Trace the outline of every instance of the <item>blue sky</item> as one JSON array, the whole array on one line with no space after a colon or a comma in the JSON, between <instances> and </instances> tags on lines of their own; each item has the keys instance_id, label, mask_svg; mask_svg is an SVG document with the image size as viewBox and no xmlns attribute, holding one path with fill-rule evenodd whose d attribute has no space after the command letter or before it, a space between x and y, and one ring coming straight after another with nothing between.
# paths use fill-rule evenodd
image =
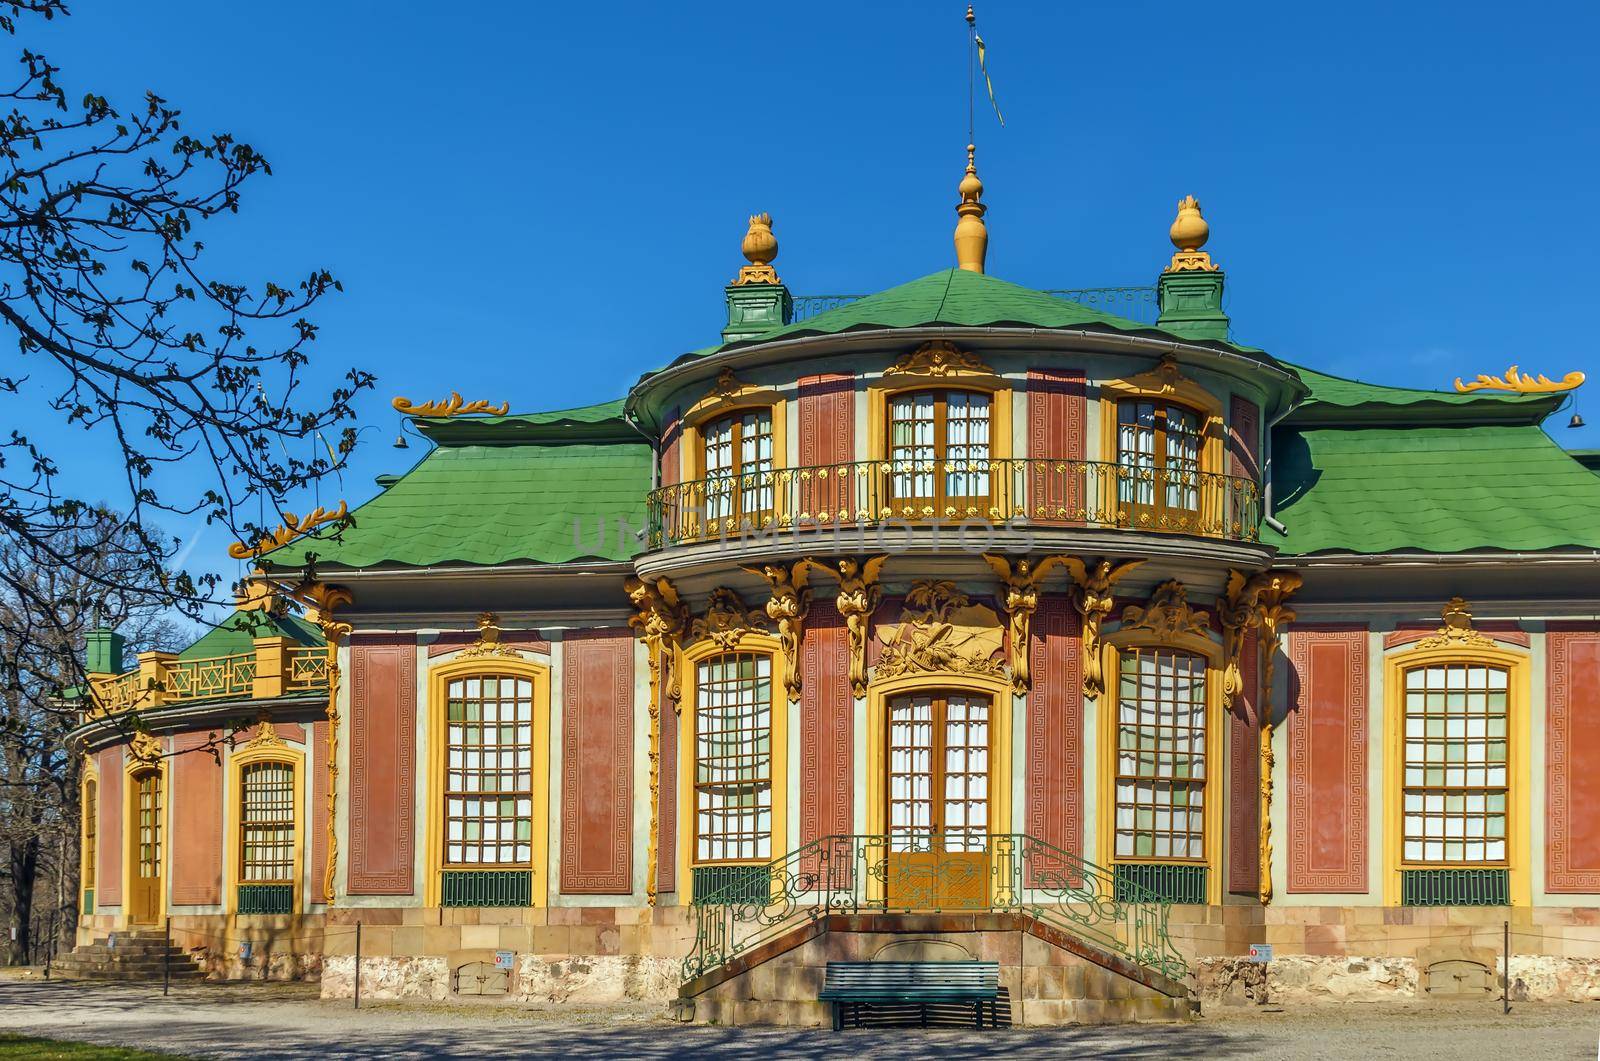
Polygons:
<instances>
[{"instance_id":1,"label":"blue sky","mask_svg":"<svg viewBox=\"0 0 1600 1061\"><path fill-rule=\"evenodd\" d=\"M508 399L517 410L555 408L617 398L640 373L716 338L747 215L770 210L782 247L777 268L796 293L869 292L952 265L951 229L967 131L964 3L432 4L280 1L267 6L172 0L157 4L77 4L77 15L19 39L63 66L69 93L91 89L131 103L149 86L184 108L190 132L228 128L269 156L276 174L249 191L242 212L205 236L219 269L264 279L328 265L347 288L321 310L320 379L360 364L381 377L362 409L369 431L345 486L352 505L372 494L371 475L401 469L418 455L394 452L391 396ZM1373 381L1430 388L1516 363L1533 372L1589 371L1575 405L1595 427L1551 430L1564 446L1600 446L1600 363L1593 338L1595 181L1600 143L1592 44L1600 30L1600 4L1541 4L1536 16L1489 4L990 3L977 7L1007 128L979 110L980 167L990 208L990 273L1033 287L1151 284L1171 250L1165 234L1179 196L1198 195L1213 229L1210 251L1227 270L1235 337L1296 362ZM190 563L234 576L219 530L198 539ZM71 467L92 492L105 468Z\"/></svg>"}]
</instances>

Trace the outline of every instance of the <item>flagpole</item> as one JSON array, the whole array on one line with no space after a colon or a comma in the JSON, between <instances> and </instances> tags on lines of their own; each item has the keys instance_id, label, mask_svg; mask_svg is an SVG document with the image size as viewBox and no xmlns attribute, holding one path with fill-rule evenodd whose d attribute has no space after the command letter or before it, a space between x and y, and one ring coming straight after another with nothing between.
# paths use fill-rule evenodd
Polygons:
<instances>
[{"instance_id":1,"label":"flagpole","mask_svg":"<svg viewBox=\"0 0 1600 1061\"><path fill-rule=\"evenodd\" d=\"M975 144L975 122L974 111L976 56L976 44L975 15L973 7L970 3L966 11L965 19L969 28L969 78L968 121L968 144Z\"/></svg>"}]
</instances>

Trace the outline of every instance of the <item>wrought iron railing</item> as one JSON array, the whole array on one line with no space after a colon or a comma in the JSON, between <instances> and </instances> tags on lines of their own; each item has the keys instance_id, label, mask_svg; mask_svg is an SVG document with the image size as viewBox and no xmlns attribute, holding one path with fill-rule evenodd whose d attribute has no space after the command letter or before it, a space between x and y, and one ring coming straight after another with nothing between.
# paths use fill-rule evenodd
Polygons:
<instances>
[{"instance_id":1,"label":"wrought iron railing","mask_svg":"<svg viewBox=\"0 0 1600 1061\"><path fill-rule=\"evenodd\" d=\"M916 849L906 838L880 835L833 835L816 840L764 866L771 885L764 894L752 896L748 879L731 880L723 890L694 898L695 942L683 964L684 980L694 979L798 927L833 914L977 911L1021 913L1176 980L1185 977L1189 969L1168 935L1169 902L1105 868L1026 834L965 835L955 850Z\"/></svg>"},{"instance_id":2,"label":"wrought iron railing","mask_svg":"<svg viewBox=\"0 0 1600 1061\"><path fill-rule=\"evenodd\" d=\"M1048 289L1045 293L1070 301L1077 302L1095 310L1146 324L1154 324L1159 314L1157 290L1154 286L1134 286L1075 289ZM832 295L794 295L791 321L797 322L806 320L864 297L856 294Z\"/></svg>"},{"instance_id":3,"label":"wrought iron railing","mask_svg":"<svg viewBox=\"0 0 1600 1061\"><path fill-rule=\"evenodd\" d=\"M871 461L765 471L678 483L655 490L649 496L649 540L650 548L792 531L941 522L1025 523L1183 534L1243 541L1257 540L1260 511L1258 484L1247 477L1091 461L1014 458L973 462Z\"/></svg>"}]
</instances>

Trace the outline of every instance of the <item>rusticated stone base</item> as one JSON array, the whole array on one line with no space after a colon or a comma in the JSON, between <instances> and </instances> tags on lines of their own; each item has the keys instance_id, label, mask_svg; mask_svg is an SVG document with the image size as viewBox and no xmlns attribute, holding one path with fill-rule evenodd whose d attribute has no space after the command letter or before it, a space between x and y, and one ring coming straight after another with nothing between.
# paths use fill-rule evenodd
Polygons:
<instances>
[{"instance_id":1,"label":"rusticated stone base","mask_svg":"<svg viewBox=\"0 0 1600 1061\"><path fill-rule=\"evenodd\" d=\"M1565 958L1531 955L1511 955L1511 996L1512 1001L1547 1000L1600 1001L1600 959L1580 958Z\"/></svg>"},{"instance_id":2,"label":"rusticated stone base","mask_svg":"<svg viewBox=\"0 0 1600 1061\"><path fill-rule=\"evenodd\" d=\"M700 977L686 985L671 1013L674 1019L724 1025L826 1026L832 1022L831 1006L818 1000L829 961L979 959L1000 963L1001 1021L1017 1025L1096 1024L1182 1020L1198 1012L1193 998L1180 984L1139 969L1116 955L1098 956L1089 945L1016 915L862 915L833 917L800 928L730 962L722 971ZM963 1011L944 1013L946 1019L967 1020Z\"/></svg>"},{"instance_id":3,"label":"rusticated stone base","mask_svg":"<svg viewBox=\"0 0 1600 1061\"><path fill-rule=\"evenodd\" d=\"M681 977L681 960L636 955L545 957L534 955L521 955L511 991L518 1002L556 1004L599 1004L629 1001L655 1002L664 1005L675 996Z\"/></svg>"},{"instance_id":4,"label":"rusticated stone base","mask_svg":"<svg viewBox=\"0 0 1600 1061\"><path fill-rule=\"evenodd\" d=\"M430 957L362 957L361 964L361 994L363 999L384 1000L404 999L442 1001L449 995L449 972L445 959ZM354 994L355 960L353 956L331 956L324 959L321 983L321 997L326 998L351 998Z\"/></svg>"},{"instance_id":5,"label":"rusticated stone base","mask_svg":"<svg viewBox=\"0 0 1600 1061\"><path fill-rule=\"evenodd\" d=\"M1412 1002L1438 998L1461 1001L1463 994L1428 985L1426 960L1406 957L1325 957L1290 954L1260 965L1241 958L1209 958L1197 963L1196 978L1199 995L1203 1005L1335 1005L1350 1002ZM1600 959L1515 954L1511 956L1511 1001L1600 1001ZM1498 999L1504 964L1497 956L1475 955L1486 971L1484 986L1469 995Z\"/></svg>"}]
</instances>

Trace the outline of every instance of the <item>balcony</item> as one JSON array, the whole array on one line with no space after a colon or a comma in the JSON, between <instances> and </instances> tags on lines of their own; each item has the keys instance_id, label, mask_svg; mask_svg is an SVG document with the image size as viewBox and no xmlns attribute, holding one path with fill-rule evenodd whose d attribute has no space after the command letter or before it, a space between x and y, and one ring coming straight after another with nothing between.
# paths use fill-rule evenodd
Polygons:
<instances>
[{"instance_id":1,"label":"balcony","mask_svg":"<svg viewBox=\"0 0 1600 1061\"><path fill-rule=\"evenodd\" d=\"M251 652L209 658L181 659L168 653L154 652L141 654L138 667L119 674L92 676L90 685L93 704L87 715L206 702L273 698L278 696L325 693L328 683L328 651L322 646L299 646L281 637L257 638Z\"/></svg>"},{"instance_id":2,"label":"balcony","mask_svg":"<svg viewBox=\"0 0 1600 1061\"><path fill-rule=\"evenodd\" d=\"M780 533L891 526L986 524L1117 530L1193 536L1248 543L1258 541L1261 490L1253 479L1187 470L1155 468L1092 461L1019 458L973 462L867 461L731 475L670 485L650 493L648 539L651 549Z\"/></svg>"}]
</instances>

